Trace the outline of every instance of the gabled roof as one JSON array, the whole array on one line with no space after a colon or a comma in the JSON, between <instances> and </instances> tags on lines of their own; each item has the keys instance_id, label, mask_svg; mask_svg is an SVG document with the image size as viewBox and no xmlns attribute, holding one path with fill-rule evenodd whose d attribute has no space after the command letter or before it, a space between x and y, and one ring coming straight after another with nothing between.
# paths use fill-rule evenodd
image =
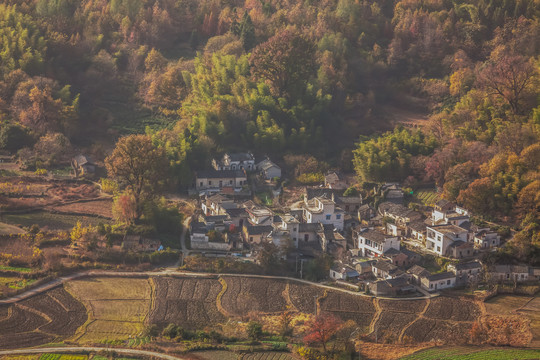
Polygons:
<instances>
[{"instance_id":1,"label":"gabled roof","mask_svg":"<svg viewBox=\"0 0 540 360\"><path fill-rule=\"evenodd\" d=\"M299 232L312 232L323 231L324 228L321 223L300 223L299 226Z\"/></svg>"},{"instance_id":2,"label":"gabled roof","mask_svg":"<svg viewBox=\"0 0 540 360\"><path fill-rule=\"evenodd\" d=\"M325 180L328 182L335 182L340 180L340 177L338 173L336 172L330 172L325 176Z\"/></svg>"},{"instance_id":3,"label":"gabled roof","mask_svg":"<svg viewBox=\"0 0 540 360\"><path fill-rule=\"evenodd\" d=\"M528 273L529 269L528 265L521 264L517 265L505 265L499 264L501 265L496 265L492 268L493 272L500 273Z\"/></svg>"},{"instance_id":4,"label":"gabled roof","mask_svg":"<svg viewBox=\"0 0 540 360\"><path fill-rule=\"evenodd\" d=\"M463 270L478 269L482 267L482 265L480 262L476 261L470 261L470 262L454 264L455 265L451 265L454 266L456 270Z\"/></svg>"},{"instance_id":5,"label":"gabled roof","mask_svg":"<svg viewBox=\"0 0 540 360\"><path fill-rule=\"evenodd\" d=\"M206 178L212 179L213 178L245 178L246 174L244 170L220 170L222 171L216 170L203 170L201 171L197 171L195 176L199 179Z\"/></svg>"},{"instance_id":6,"label":"gabled roof","mask_svg":"<svg viewBox=\"0 0 540 360\"><path fill-rule=\"evenodd\" d=\"M424 268L418 265L414 265L409 269L406 272L419 277L426 277L430 275L429 271L428 271Z\"/></svg>"},{"instance_id":7,"label":"gabled roof","mask_svg":"<svg viewBox=\"0 0 540 360\"><path fill-rule=\"evenodd\" d=\"M433 281L444 280L455 278L455 274L451 272L441 272L443 273L439 273L431 275L427 277L429 281Z\"/></svg>"},{"instance_id":8,"label":"gabled roof","mask_svg":"<svg viewBox=\"0 0 540 360\"><path fill-rule=\"evenodd\" d=\"M86 156L81 154L74 157L74 159L78 166L89 165L94 165L92 161Z\"/></svg>"},{"instance_id":9,"label":"gabled roof","mask_svg":"<svg viewBox=\"0 0 540 360\"><path fill-rule=\"evenodd\" d=\"M272 232L273 228L271 225L253 225L251 226L247 226L247 231L249 235L258 235L267 234L271 232Z\"/></svg>"},{"instance_id":10,"label":"gabled roof","mask_svg":"<svg viewBox=\"0 0 540 360\"><path fill-rule=\"evenodd\" d=\"M228 155L230 161L245 161L254 160L254 156L252 154L248 153L229 153L231 154L225 154L225 156L224 157Z\"/></svg>"},{"instance_id":11,"label":"gabled roof","mask_svg":"<svg viewBox=\"0 0 540 360\"><path fill-rule=\"evenodd\" d=\"M387 261L383 261L379 260L371 266L373 266L373 267L386 272L390 273L397 270L399 268L398 267Z\"/></svg>"},{"instance_id":12,"label":"gabled roof","mask_svg":"<svg viewBox=\"0 0 540 360\"><path fill-rule=\"evenodd\" d=\"M268 159L266 159L257 164L257 168L258 168L265 171L273 167L280 169L281 169L280 167L270 160Z\"/></svg>"},{"instance_id":13,"label":"gabled roof","mask_svg":"<svg viewBox=\"0 0 540 360\"><path fill-rule=\"evenodd\" d=\"M229 209L225 209L225 211L231 218L236 217L247 217L248 215L245 208L231 208Z\"/></svg>"},{"instance_id":14,"label":"gabled roof","mask_svg":"<svg viewBox=\"0 0 540 360\"><path fill-rule=\"evenodd\" d=\"M368 229L368 230L361 232L358 233L359 236L377 243L383 243L389 238L395 238L395 236L390 236L376 230Z\"/></svg>"}]
</instances>

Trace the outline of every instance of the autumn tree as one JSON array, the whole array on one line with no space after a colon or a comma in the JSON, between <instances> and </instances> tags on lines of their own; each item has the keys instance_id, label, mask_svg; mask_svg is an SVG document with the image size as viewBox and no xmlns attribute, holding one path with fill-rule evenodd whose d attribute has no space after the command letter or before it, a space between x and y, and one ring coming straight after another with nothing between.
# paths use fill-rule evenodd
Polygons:
<instances>
[{"instance_id":1,"label":"autumn tree","mask_svg":"<svg viewBox=\"0 0 540 360\"><path fill-rule=\"evenodd\" d=\"M149 136L145 135L131 135L120 138L113 152L105 161L106 167L109 175L128 188L134 198L135 206L135 219L139 219L142 214L142 202L153 197L159 190L166 173L167 165L165 154L162 148L158 148L154 146Z\"/></svg>"},{"instance_id":2,"label":"autumn tree","mask_svg":"<svg viewBox=\"0 0 540 360\"><path fill-rule=\"evenodd\" d=\"M327 345L330 340L332 340L340 328L342 324L341 320L331 314L325 313L315 317L312 321L309 322L307 331L304 337L304 342L311 344L319 344L323 347L324 353L328 353Z\"/></svg>"},{"instance_id":3,"label":"autumn tree","mask_svg":"<svg viewBox=\"0 0 540 360\"><path fill-rule=\"evenodd\" d=\"M537 72L532 60L519 55L503 53L504 54L494 56L485 64L479 69L477 77L479 85L485 89L491 94L500 97L509 104L514 114L522 114L524 109L522 107L525 98L528 92L530 85L534 83Z\"/></svg>"},{"instance_id":4,"label":"autumn tree","mask_svg":"<svg viewBox=\"0 0 540 360\"><path fill-rule=\"evenodd\" d=\"M315 68L315 46L312 41L305 36L292 29L288 29L272 37L267 41L257 46L253 52L250 61L252 68L252 72L257 78L262 79L270 83L273 93L278 96L291 98L301 93L310 77L314 74Z\"/></svg>"}]
</instances>

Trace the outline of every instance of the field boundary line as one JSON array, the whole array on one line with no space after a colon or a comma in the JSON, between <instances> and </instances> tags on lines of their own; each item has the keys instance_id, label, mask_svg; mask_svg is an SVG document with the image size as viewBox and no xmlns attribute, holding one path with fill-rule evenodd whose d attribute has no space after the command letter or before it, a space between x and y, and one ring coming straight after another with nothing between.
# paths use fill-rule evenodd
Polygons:
<instances>
[{"instance_id":1,"label":"field boundary line","mask_svg":"<svg viewBox=\"0 0 540 360\"><path fill-rule=\"evenodd\" d=\"M28 307L28 306L18 303L13 306L16 306L24 310L35 314L43 318L49 322L50 323L53 321L48 315L36 309Z\"/></svg>"},{"instance_id":2,"label":"field boundary line","mask_svg":"<svg viewBox=\"0 0 540 360\"><path fill-rule=\"evenodd\" d=\"M235 317L234 316L224 309L221 300L228 288L228 285L226 281L223 277L219 277L218 281L219 281L222 286L222 288L218 294L216 298L216 306L221 313L225 316L231 318Z\"/></svg>"},{"instance_id":3,"label":"field boundary line","mask_svg":"<svg viewBox=\"0 0 540 360\"><path fill-rule=\"evenodd\" d=\"M104 351L137 356L142 356L167 360L181 360L186 358L146 350L128 349L124 348L108 347L86 347L82 346L80 347L49 347L28 349L8 350L0 350L0 356L7 355L41 354L42 353L69 353L92 352L97 352Z\"/></svg>"},{"instance_id":4,"label":"field boundary line","mask_svg":"<svg viewBox=\"0 0 540 360\"><path fill-rule=\"evenodd\" d=\"M405 334L406 330L411 327L414 323L418 321L419 319L424 318L424 315L427 311L431 302L431 300L427 298L426 303L426 304L421 312L417 314L417 317L411 322L404 327L401 331L398 337L398 342L401 343Z\"/></svg>"},{"instance_id":5,"label":"field boundary line","mask_svg":"<svg viewBox=\"0 0 540 360\"><path fill-rule=\"evenodd\" d=\"M115 277L134 278L167 277L196 278L216 278L227 277L250 278L293 281L300 283L318 287L323 289L341 292L361 297L381 299L395 301L405 301L412 300L427 299L439 296L439 293L431 294L424 293L424 296L405 298L375 297L375 296L322 284L313 282L307 280L281 276L246 274L237 274L205 273L178 271L172 271L168 270L164 271L132 272L120 272L100 270L88 270L58 278L12 297L0 300L0 304L6 304L15 303L19 301L46 291L66 283L72 280L91 277Z\"/></svg>"},{"instance_id":6,"label":"field boundary line","mask_svg":"<svg viewBox=\"0 0 540 360\"><path fill-rule=\"evenodd\" d=\"M376 311L375 312L369 326L370 331L368 335L373 333L375 330L376 323L377 323L382 313L382 309L383 310L379 303L379 299L378 298L374 298L373 303Z\"/></svg>"}]
</instances>

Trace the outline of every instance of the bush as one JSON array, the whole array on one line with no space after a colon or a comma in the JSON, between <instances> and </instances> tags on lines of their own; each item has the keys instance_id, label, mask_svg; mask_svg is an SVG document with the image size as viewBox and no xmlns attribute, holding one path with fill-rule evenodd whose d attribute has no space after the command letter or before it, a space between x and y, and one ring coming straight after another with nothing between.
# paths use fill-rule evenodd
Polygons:
<instances>
[{"instance_id":1,"label":"bush","mask_svg":"<svg viewBox=\"0 0 540 360\"><path fill-rule=\"evenodd\" d=\"M47 170L42 168L39 168L34 171L34 174L38 176L43 176L47 174Z\"/></svg>"},{"instance_id":2,"label":"bush","mask_svg":"<svg viewBox=\"0 0 540 360\"><path fill-rule=\"evenodd\" d=\"M307 173L299 175L296 179L300 184L308 185L311 184L318 184L324 182L324 175L320 172L316 173Z\"/></svg>"},{"instance_id":3,"label":"bush","mask_svg":"<svg viewBox=\"0 0 540 360\"><path fill-rule=\"evenodd\" d=\"M247 326L247 331L249 338L253 341L259 340L261 337L263 332L262 331L262 325L258 322L254 321L250 321Z\"/></svg>"},{"instance_id":4,"label":"bush","mask_svg":"<svg viewBox=\"0 0 540 360\"><path fill-rule=\"evenodd\" d=\"M101 181L101 190L106 193L109 194L116 195L119 191L119 187L118 183L113 180L104 178L101 178L100 183Z\"/></svg>"},{"instance_id":5,"label":"bush","mask_svg":"<svg viewBox=\"0 0 540 360\"><path fill-rule=\"evenodd\" d=\"M344 193L343 196L348 197L357 197L359 195L359 191L354 186L350 186Z\"/></svg>"}]
</instances>

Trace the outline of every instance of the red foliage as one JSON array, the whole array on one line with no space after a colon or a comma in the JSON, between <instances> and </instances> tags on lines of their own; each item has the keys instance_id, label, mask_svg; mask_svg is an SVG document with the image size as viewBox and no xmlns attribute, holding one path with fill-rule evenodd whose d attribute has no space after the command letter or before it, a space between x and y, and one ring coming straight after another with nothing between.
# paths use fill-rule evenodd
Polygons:
<instances>
[{"instance_id":1,"label":"red foliage","mask_svg":"<svg viewBox=\"0 0 540 360\"><path fill-rule=\"evenodd\" d=\"M322 345L325 353L327 352L326 345L332 338L337 332L341 326L342 322L338 318L331 314L325 313L326 314L319 315L309 323L309 326L303 341L309 344L317 343Z\"/></svg>"}]
</instances>

